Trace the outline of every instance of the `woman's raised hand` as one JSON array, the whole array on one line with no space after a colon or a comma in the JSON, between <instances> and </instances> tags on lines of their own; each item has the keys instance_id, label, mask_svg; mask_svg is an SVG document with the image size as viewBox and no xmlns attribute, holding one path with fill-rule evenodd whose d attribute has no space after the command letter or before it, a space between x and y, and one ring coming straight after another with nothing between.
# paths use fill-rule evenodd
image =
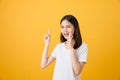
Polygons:
<instances>
[{"instance_id":1,"label":"woman's raised hand","mask_svg":"<svg viewBox=\"0 0 120 80\"><path fill-rule=\"evenodd\" d=\"M73 34L71 34L69 35L68 44L69 48L73 48L74 43L73 38Z\"/></svg>"},{"instance_id":2,"label":"woman's raised hand","mask_svg":"<svg viewBox=\"0 0 120 80\"><path fill-rule=\"evenodd\" d=\"M69 49L72 49L74 45L73 33L72 35L70 32L68 39L66 43L66 47Z\"/></svg>"},{"instance_id":3,"label":"woman's raised hand","mask_svg":"<svg viewBox=\"0 0 120 80\"><path fill-rule=\"evenodd\" d=\"M44 39L45 45L49 45L50 43L50 30L49 28L48 32L44 37Z\"/></svg>"}]
</instances>

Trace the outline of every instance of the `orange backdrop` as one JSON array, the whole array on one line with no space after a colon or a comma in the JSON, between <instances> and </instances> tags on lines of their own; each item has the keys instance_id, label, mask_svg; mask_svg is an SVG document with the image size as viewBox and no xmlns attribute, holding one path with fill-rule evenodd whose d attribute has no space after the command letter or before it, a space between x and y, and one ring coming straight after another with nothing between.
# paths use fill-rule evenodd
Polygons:
<instances>
[{"instance_id":1,"label":"orange backdrop","mask_svg":"<svg viewBox=\"0 0 120 80\"><path fill-rule=\"evenodd\" d=\"M53 50L55 46L59 41L60 30L60 26L59 23L61 18L66 14L73 14L78 19L80 26L82 36L84 41L88 44L89 50L88 61L83 70L82 74L82 80L120 80L120 25L120 1L118 0L57 0L59 1L53 0L0 0L0 80L51 80L52 78L54 66L55 62L50 65L50 66L43 70L40 68L40 64L42 52L44 45L43 37L46 32L47 32L50 27L51 29L51 41L49 53Z\"/></svg>"}]
</instances>

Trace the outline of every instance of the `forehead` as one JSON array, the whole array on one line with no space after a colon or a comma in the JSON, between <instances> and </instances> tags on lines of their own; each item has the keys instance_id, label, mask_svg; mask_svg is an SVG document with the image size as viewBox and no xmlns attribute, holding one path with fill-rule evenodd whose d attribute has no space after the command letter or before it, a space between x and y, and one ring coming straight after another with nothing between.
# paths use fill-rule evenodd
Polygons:
<instances>
[{"instance_id":1,"label":"forehead","mask_svg":"<svg viewBox=\"0 0 120 80\"><path fill-rule=\"evenodd\" d=\"M67 25L71 25L72 27L72 24L67 20L63 20L61 23L62 26L65 25L63 26Z\"/></svg>"}]
</instances>

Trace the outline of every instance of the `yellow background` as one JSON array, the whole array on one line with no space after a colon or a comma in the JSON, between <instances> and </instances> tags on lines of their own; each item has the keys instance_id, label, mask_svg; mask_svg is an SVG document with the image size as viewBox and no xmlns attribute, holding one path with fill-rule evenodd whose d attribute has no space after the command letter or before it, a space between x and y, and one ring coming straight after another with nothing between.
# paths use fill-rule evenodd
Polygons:
<instances>
[{"instance_id":1,"label":"yellow background","mask_svg":"<svg viewBox=\"0 0 120 80\"><path fill-rule=\"evenodd\" d=\"M51 80L52 78L54 66L55 62L50 65L50 66L43 70L40 68L40 64L42 52L44 45L43 37L46 32L47 32L50 27L51 29L51 42L49 52L50 56L50 52L54 49L55 45L59 42L60 28L60 27L59 23L61 18L66 14L72 14L78 19L80 26L82 37L84 42L86 42L89 48L88 62L85 66L81 75L82 75L82 80L120 80L120 0L58 0L60 1L54 0L20 0L0 0L0 80Z\"/></svg>"}]
</instances>

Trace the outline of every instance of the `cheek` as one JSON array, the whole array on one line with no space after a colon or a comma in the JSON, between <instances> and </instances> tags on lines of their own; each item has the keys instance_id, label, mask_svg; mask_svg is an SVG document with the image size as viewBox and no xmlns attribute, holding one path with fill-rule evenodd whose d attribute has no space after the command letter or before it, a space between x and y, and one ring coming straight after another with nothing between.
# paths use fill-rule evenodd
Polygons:
<instances>
[{"instance_id":1,"label":"cheek","mask_svg":"<svg viewBox=\"0 0 120 80\"><path fill-rule=\"evenodd\" d=\"M70 30L70 33L73 34L74 34L74 29Z\"/></svg>"}]
</instances>

